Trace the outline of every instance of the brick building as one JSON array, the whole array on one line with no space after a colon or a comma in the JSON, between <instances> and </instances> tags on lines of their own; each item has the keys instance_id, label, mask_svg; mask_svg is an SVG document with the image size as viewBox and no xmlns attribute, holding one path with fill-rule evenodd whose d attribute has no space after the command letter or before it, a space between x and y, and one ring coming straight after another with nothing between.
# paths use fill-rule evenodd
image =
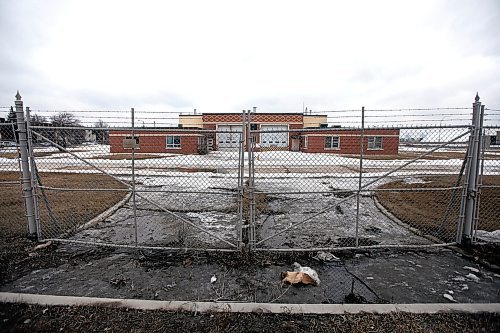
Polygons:
<instances>
[{"instance_id":1,"label":"brick building","mask_svg":"<svg viewBox=\"0 0 500 333\"><path fill-rule=\"evenodd\" d=\"M204 153L214 150L229 150L238 148L242 134L248 131L242 131L242 114L232 113L212 113L197 115L179 115L179 128L136 129L134 139L130 131L118 130L110 130L110 137L111 153L131 152L133 144L140 153L155 153L164 152L188 154ZM307 115L296 113L252 113L251 118L251 129L252 141L255 145L256 150L262 151L271 150L284 150L317 153L360 154L361 133L360 129L348 129L327 127L327 115ZM399 139L399 129L370 129L365 131L364 148L364 154L393 155L398 153Z\"/></svg>"}]
</instances>

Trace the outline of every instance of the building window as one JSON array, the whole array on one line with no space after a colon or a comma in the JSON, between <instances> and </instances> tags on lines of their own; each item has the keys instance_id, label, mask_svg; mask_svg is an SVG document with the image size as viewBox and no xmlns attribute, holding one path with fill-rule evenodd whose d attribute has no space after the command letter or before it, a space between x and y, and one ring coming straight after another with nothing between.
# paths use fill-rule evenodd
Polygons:
<instances>
[{"instance_id":1,"label":"building window","mask_svg":"<svg viewBox=\"0 0 500 333\"><path fill-rule=\"evenodd\" d=\"M126 136L124 140L123 141L123 148L126 149L131 149L135 148L136 149L140 148L140 144L139 137L137 136Z\"/></svg>"},{"instance_id":2,"label":"building window","mask_svg":"<svg viewBox=\"0 0 500 333\"><path fill-rule=\"evenodd\" d=\"M382 139L384 139L380 136L371 136L369 137L368 138L368 150L379 150L383 149L382 146Z\"/></svg>"},{"instance_id":3,"label":"building window","mask_svg":"<svg viewBox=\"0 0 500 333\"><path fill-rule=\"evenodd\" d=\"M304 148L306 148L307 150L308 146L308 136L306 136L308 135L304 136Z\"/></svg>"},{"instance_id":4,"label":"building window","mask_svg":"<svg viewBox=\"0 0 500 333\"><path fill-rule=\"evenodd\" d=\"M329 137L325 137L325 149L340 149L340 138L337 136L327 136Z\"/></svg>"},{"instance_id":5,"label":"building window","mask_svg":"<svg viewBox=\"0 0 500 333\"><path fill-rule=\"evenodd\" d=\"M179 136L167 136L166 141L166 148L169 149L180 149L181 147L181 137Z\"/></svg>"}]
</instances>

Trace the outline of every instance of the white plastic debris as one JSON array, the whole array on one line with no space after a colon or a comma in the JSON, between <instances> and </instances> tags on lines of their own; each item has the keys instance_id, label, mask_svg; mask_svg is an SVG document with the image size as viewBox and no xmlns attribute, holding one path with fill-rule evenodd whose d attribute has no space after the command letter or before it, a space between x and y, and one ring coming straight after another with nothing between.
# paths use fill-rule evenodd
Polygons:
<instances>
[{"instance_id":1,"label":"white plastic debris","mask_svg":"<svg viewBox=\"0 0 500 333\"><path fill-rule=\"evenodd\" d=\"M464 266L463 269L466 269L476 273L479 273L479 269L472 267L468 266Z\"/></svg>"},{"instance_id":2,"label":"white plastic debris","mask_svg":"<svg viewBox=\"0 0 500 333\"><path fill-rule=\"evenodd\" d=\"M315 281L316 285L318 285L320 284L320 280L318 275L316 271L313 269L309 267L302 267L299 263L295 262L293 265L294 267L294 271L299 272L305 273L308 275Z\"/></svg>"},{"instance_id":3,"label":"white plastic debris","mask_svg":"<svg viewBox=\"0 0 500 333\"><path fill-rule=\"evenodd\" d=\"M479 280L479 277L478 277L472 273L470 273L466 275L467 278L476 282L479 282L480 278Z\"/></svg>"},{"instance_id":4,"label":"white plastic debris","mask_svg":"<svg viewBox=\"0 0 500 333\"><path fill-rule=\"evenodd\" d=\"M315 257L312 257L315 259L319 261L337 261L341 259L337 257L336 256L329 252L319 251Z\"/></svg>"},{"instance_id":5,"label":"white plastic debris","mask_svg":"<svg viewBox=\"0 0 500 333\"><path fill-rule=\"evenodd\" d=\"M456 302L457 302L451 295L447 294L443 294L443 297L449 300L449 301Z\"/></svg>"},{"instance_id":6,"label":"white plastic debris","mask_svg":"<svg viewBox=\"0 0 500 333\"><path fill-rule=\"evenodd\" d=\"M217 278L214 274L211 278L210 282L213 283L215 283L217 280Z\"/></svg>"},{"instance_id":7,"label":"white plastic debris","mask_svg":"<svg viewBox=\"0 0 500 333\"><path fill-rule=\"evenodd\" d=\"M48 242L35 246L34 250L38 250L46 248L51 246L52 245L52 241L48 241Z\"/></svg>"},{"instance_id":8,"label":"white plastic debris","mask_svg":"<svg viewBox=\"0 0 500 333\"><path fill-rule=\"evenodd\" d=\"M368 280L373 280L374 278L375 277L369 276L365 278Z\"/></svg>"},{"instance_id":9,"label":"white plastic debris","mask_svg":"<svg viewBox=\"0 0 500 333\"><path fill-rule=\"evenodd\" d=\"M452 295L455 293L451 290L448 290L448 293Z\"/></svg>"},{"instance_id":10,"label":"white plastic debris","mask_svg":"<svg viewBox=\"0 0 500 333\"><path fill-rule=\"evenodd\" d=\"M469 288L467 284L461 284L460 287L461 287L461 291L465 291L469 290Z\"/></svg>"}]
</instances>

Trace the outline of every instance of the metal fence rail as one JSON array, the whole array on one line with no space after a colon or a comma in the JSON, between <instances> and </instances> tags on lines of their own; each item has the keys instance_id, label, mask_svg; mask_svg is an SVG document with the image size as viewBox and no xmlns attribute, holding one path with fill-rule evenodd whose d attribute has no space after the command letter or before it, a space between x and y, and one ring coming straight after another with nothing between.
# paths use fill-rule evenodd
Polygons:
<instances>
[{"instance_id":1,"label":"metal fence rail","mask_svg":"<svg viewBox=\"0 0 500 333\"><path fill-rule=\"evenodd\" d=\"M66 114L65 122L55 116L48 127L39 111L27 111L25 120L20 98L16 102L18 123L0 124L3 144L0 154L0 187L21 186L26 213L19 220L29 219L29 233L35 232L39 239L122 247L227 251L313 251L357 248L430 247L465 241L494 241L500 228L499 206L495 203L500 191L500 153L497 142L492 139L499 131L498 127L484 126L484 108L477 98L472 109L474 116L469 124L443 125L444 116L438 125L414 126L427 109L415 109L414 118L406 117L403 124L380 127L377 122L397 110L369 110L349 111L351 127L294 128L279 126L260 127L251 119L256 112L243 112L234 125L201 129L192 128L136 126L135 109L130 114L131 126L108 127L104 122L88 128ZM338 111L324 111L336 122ZM470 113L470 107L457 110Z\"/></svg>"}]
</instances>

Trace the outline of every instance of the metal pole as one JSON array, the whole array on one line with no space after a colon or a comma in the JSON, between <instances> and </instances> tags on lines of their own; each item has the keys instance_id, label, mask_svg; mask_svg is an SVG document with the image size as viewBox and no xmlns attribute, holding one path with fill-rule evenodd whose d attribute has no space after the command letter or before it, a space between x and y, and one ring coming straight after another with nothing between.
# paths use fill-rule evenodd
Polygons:
<instances>
[{"instance_id":1,"label":"metal pole","mask_svg":"<svg viewBox=\"0 0 500 333\"><path fill-rule=\"evenodd\" d=\"M25 119L24 120L23 104L19 91L17 91L15 103L17 124L19 137L19 147L21 158L22 187L25 204L29 235L31 236L35 236L37 232L34 210L33 194L31 184L31 180L29 167L27 135Z\"/></svg>"},{"instance_id":2,"label":"metal pole","mask_svg":"<svg viewBox=\"0 0 500 333\"><path fill-rule=\"evenodd\" d=\"M135 151L136 145L135 130L135 112L134 108L131 108L131 123L132 127L131 131L132 135L132 172L132 194L133 212L135 239L135 245L138 246L138 234L136 204L136 192L135 169Z\"/></svg>"},{"instance_id":3,"label":"metal pole","mask_svg":"<svg viewBox=\"0 0 500 333\"><path fill-rule=\"evenodd\" d=\"M251 222L250 226L251 234L251 241L252 239L251 247L253 248L255 247L256 237L256 207L255 184L254 178L255 174L255 164L254 151L255 145L253 141L253 136L251 130L251 125L249 133L250 138L251 162L251 200L250 204L252 209L251 210ZM257 107L253 107L253 114L255 114ZM249 124L251 120L249 117Z\"/></svg>"},{"instance_id":4,"label":"metal pole","mask_svg":"<svg viewBox=\"0 0 500 333\"><path fill-rule=\"evenodd\" d=\"M474 214L473 224L472 229L472 241L475 241L479 220L480 209L481 193L481 189L483 182L484 161L485 141L484 143L483 128L484 114L485 106L481 105L480 119L479 124L479 132L478 137L479 141L478 150L477 169L476 188L476 204Z\"/></svg>"},{"instance_id":5,"label":"metal pole","mask_svg":"<svg viewBox=\"0 0 500 333\"><path fill-rule=\"evenodd\" d=\"M473 103L472 132L471 130L472 139L470 142L472 146L469 162L470 164L470 171L468 175L467 194L466 199L464 221L462 239L462 245L467 246L471 246L472 231L472 227L474 215L474 211L476 204L476 184L478 167L479 137L481 103L477 94L475 98L475 102Z\"/></svg>"},{"instance_id":6,"label":"metal pole","mask_svg":"<svg viewBox=\"0 0 500 333\"><path fill-rule=\"evenodd\" d=\"M357 195L356 210L355 242L355 246L358 247L359 245L359 226L360 204L360 195L362 188L362 175L363 165L364 143L364 122L365 118L364 117L365 109L366 108L362 107L361 114L361 136L360 149L359 172L359 179Z\"/></svg>"},{"instance_id":7,"label":"metal pole","mask_svg":"<svg viewBox=\"0 0 500 333\"><path fill-rule=\"evenodd\" d=\"M244 174L244 145L245 141L244 136L245 130L244 132L245 126L245 112L243 109L242 114L242 129L240 135L239 157L238 176L238 216L237 237L237 241L238 249L241 250L243 245L242 233L243 227L243 194L244 196L243 190L244 180L243 182Z\"/></svg>"},{"instance_id":8,"label":"metal pole","mask_svg":"<svg viewBox=\"0 0 500 333\"><path fill-rule=\"evenodd\" d=\"M247 141L248 163L248 190L249 210L248 208L249 216L249 221L248 225L249 229L248 235L249 237L249 247L253 248L255 241L253 237L254 231L253 233L255 214L254 215L255 201L254 194L253 169L253 155L251 137L251 110L247 110Z\"/></svg>"},{"instance_id":9,"label":"metal pole","mask_svg":"<svg viewBox=\"0 0 500 333\"><path fill-rule=\"evenodd\" d=\"M38 239L41 239L41 230L40 223L39 206L37 192L36 171L33 150L33 142L32 138L31 125L30 120L31 122L30 108L26 106L26 122L27 130L28 148L28 152L30 164L31 183L33 196L34 210L36 226L37 234Z\"/></svg>"}]
</instances>

